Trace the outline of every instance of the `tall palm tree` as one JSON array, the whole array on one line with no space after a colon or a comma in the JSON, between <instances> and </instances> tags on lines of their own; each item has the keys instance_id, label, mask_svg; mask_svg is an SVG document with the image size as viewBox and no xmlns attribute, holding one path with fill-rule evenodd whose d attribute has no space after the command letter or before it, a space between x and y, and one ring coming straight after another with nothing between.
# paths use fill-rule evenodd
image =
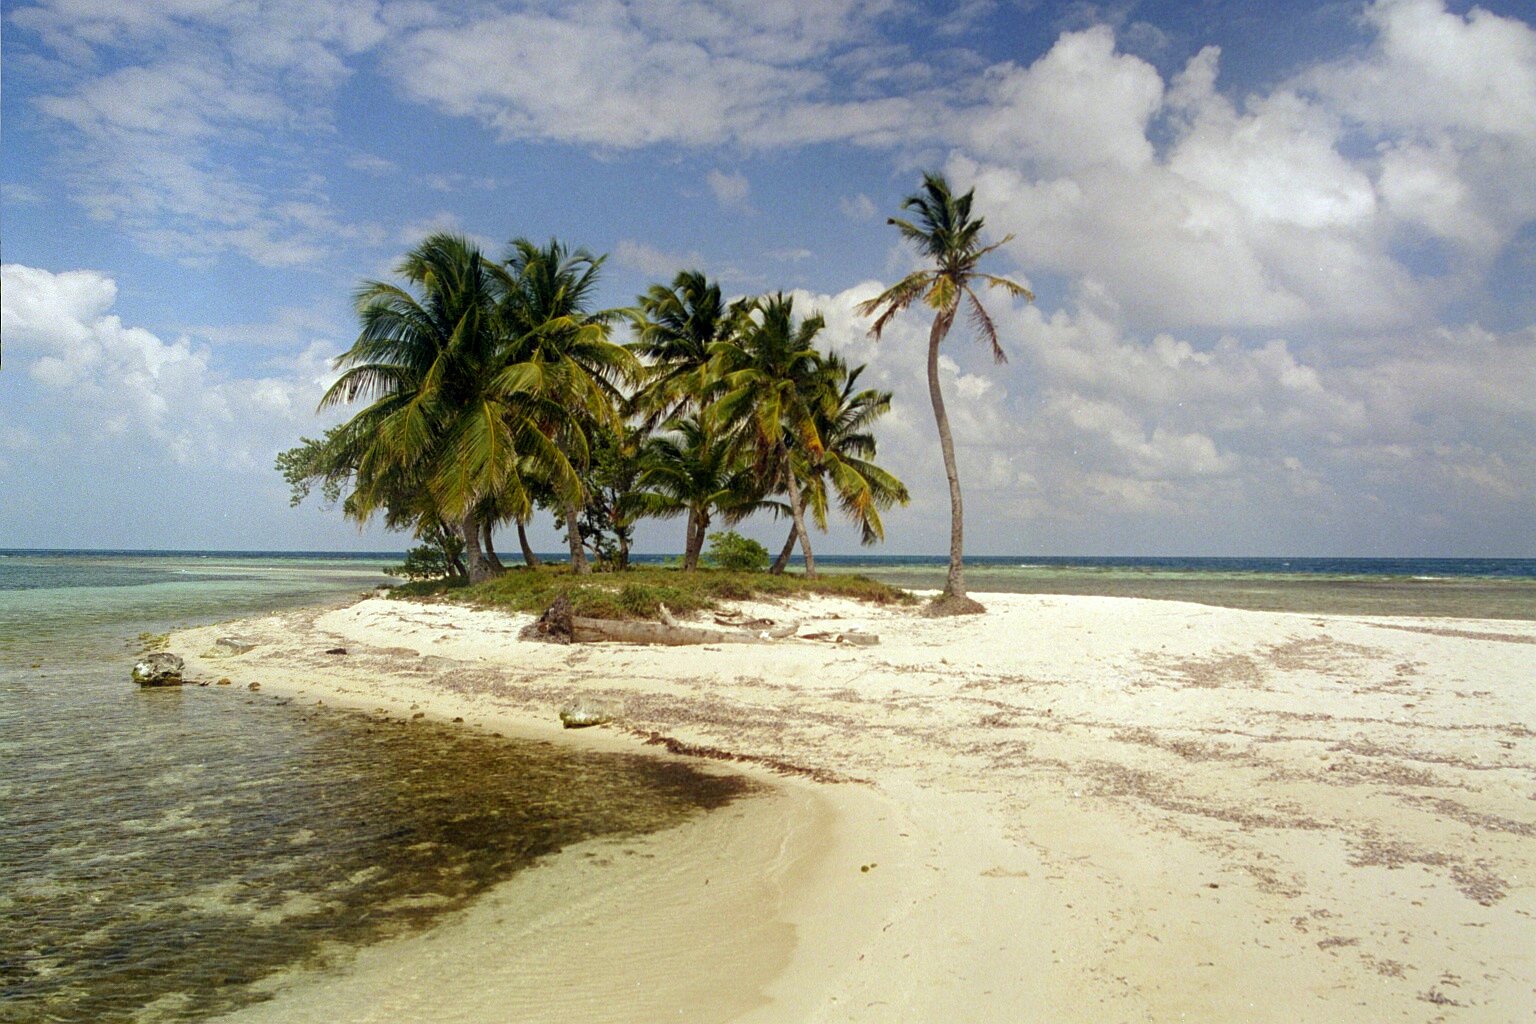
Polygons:
<instances>
[{"instance_id":1,"label":"tall palm tree","mask_svg":"<svg viewBox=\"0 0 1536 1024\"><path fill-rule=\"evenodd\" d=\"M626 349L610 341L609 325L615 313L590 308L602 260L583 249L572 250L554 239L543 247L523 238L513 240L505 261L510 281L500 312L510 338L511 360L493 385L505 393L538 396L542 431L562 455L567 471L546 477L557 497L567 529L573 573L589 572L578 525L585 490L578 471L590 460L589 434L594 425L618 426L619 382L638 373L638 363Z\"/></svg>"},{"instance_id":2,"label":"tall palm tree","mask_svg":"<svg viewBox=\"0 0 1536 1024\"><path fill-rule=\"evenodd\" d=\"M638 513L666 518L687 514L683 570L695 571L714 515L720 512L727 523L736 523L763 505L762 491L752 467L741 458L741 450L708 413L695 412L668 422L664 433L653 435L645 444L641 457L642 468L637 480L634 508Z\"/></svg>"},{"instance_id":3,"label":"tall palm tree","mask_svg":"<svg viewBox=\"0 0 1536 1024\"><path fill-rule=\"evenodd\" d=\"M932 266L913 273L857 309L863 315L875 317L870 332L877 341L890 321L920 298L935 312L929 333L927 360L928 385L949 486L951 510L951 534L948 573L944 591L931 607L934 614L961 614L981 612L984 608L966 595L963 576L963 506L951 432L944 405L938 371L938 352L963 305L976 333L990 344L995 362L1007 362L992 319L973 289L977 281L1002 290L1009 296L1033 301L1033 293L1015 281L977 270L980 260L1012 238L982 246L980 236L985 219L971 216L974 189L956 198L943 175L925 172L922 190L904 199L901 209L913 212L915 222L893 217L888 220L932 262Z\"/></svg>"},{"instance_id":4,"label":"tall palm tree","mask_svg":"<svg viewBox=\"0 0 1536 1024\"><path fill-rule=\"evenodd\" d=\"M711 346L722 338L731 325L733 310L722 299L721 288L699 271L687 270L678 273L670 286L655 283L638 301L635 339L631 347L646 363L645 378L631 400L632 407L645 417L647 425L652 427L687 411L699 408L712 384L707 375Z\"/></svg>"},{"instance_id":5,"label":"tall palm tree","mask_svg":"<svg viewBox=\"0 0 1536 1024\"><path fill-rule=\"evenodd\" d=\"M796 457L813 466L821 463L823 444L813 410L814 394L823 358L813 343L825 320L816 313L795 324L792 298L780 293L740 308L734 329L712 347L712 363L721 391L711 408L751 451L757 470L787 495L795 532L804 555L806 577L816 577L814 557L804 520L805 499L795 467Z\"/></svg>"},{"instance_id":6,"label":"tall palm tree","mask_svg":"<svg viewBox=\"0 0 1536 1024\"><path fill-rule=\"evenodd\" d=\"M337 442L354 471L355 487L347 502L348 514L362 522L403 494L412 494L418 517L454 522L464 540L468 573L475 580L489 572L481 557L481 505L516 484L517 447L535 425L486 387L499 364L503 339L496 310L507 284L504 273L463 237L435 233L406 255L396 272L420 294L388 282L366 281L354 297L363 328L354 344L335 361L344 371L321 400L321 408L366 399L370 403L343 426Z\"/></svg>"},{"instance_id":7,"label":"tall palm tree","mask_svg":"<svg viewBox=\"0 0 1536 1024\"><path fill-rule=\"evenodd\" d=\"M813 465L797 459L809 509L819 529L826 530L829 499L834 494L839 508L860 529L861 543L869 546L885 538L879 510L910 501L907 489L899 479L872 461L877 455L877 444L868 426L890 411L891 392L858 388L858 381L866 366L851 367L836 353L825 356L818 385L820 392L812 407L824 449L819 464ZM793 528L771 571L782 572L790 557L796 538Z\"/></svg>"}]
</instances>

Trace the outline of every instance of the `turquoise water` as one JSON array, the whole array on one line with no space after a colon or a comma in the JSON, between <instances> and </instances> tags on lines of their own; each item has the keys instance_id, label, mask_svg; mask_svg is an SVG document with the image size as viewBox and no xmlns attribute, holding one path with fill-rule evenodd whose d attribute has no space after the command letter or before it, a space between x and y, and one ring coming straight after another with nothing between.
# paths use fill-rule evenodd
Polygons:
<instances>
[{"instance_id":1,"label":"turquoise water","mask_svg":"<svg viewBox=\"0 0 1536 1024\"><path fill-rule=\"evenodd\" d=\"M287 970L342 962L358 946L428 925L530 862L581 839L667 828L745 792L746 783L648 757L581 754L553 745L499 740L446 726L384 720L216 687L137 688L126 675L145 633L320 600L349 598L376 586L389 559L196 556L0 556L0 951L0 1021L196 1021L264 997L259 982Z\"/></svg>"}]
</instances>

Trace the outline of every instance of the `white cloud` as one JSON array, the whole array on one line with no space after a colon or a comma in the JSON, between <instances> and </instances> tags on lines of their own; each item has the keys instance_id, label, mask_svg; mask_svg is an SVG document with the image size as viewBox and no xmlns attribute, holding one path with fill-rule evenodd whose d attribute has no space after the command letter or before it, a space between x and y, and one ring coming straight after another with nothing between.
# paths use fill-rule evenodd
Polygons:
<instances>
[{"instance_id":1,"label":"white cloud","mask_svg":"<svg viewBox=\"0 0 1536 1024\"><path fill-rule=\"evenodd\" d=\"M968 532L976 551L1016 551L1037 542L1055 550L1127 550L1127 538L1166 550L1279 550L1329 537L1345 549L1384 552L1405 547L1438 529L1431 523L1445 507L1484 525L1536 517L1536 432L1536 398L1526 384L1536 377L1536 328L1501 334L1474 325L1361 338L1352 349L1301 349L1280 336L1248 344L1229 337L1204 345L1165 332L1141 338L1089 310L1046 314L1037 308L999 304L993 309L1012 362L999 367L958 327L939 360L970 516ZM856 363L869 363L864 382L894 391L893 413L877 427L881 463L903 478L914 493L914 507L889 514L897 534L942 537L948 509L923 370L928 320L919 312L905 313L876 345L852 307L879 289L871 282L832 296L796 293L797 309L820 308L828 321L824 339ZM1156 534L1163 519L1180 525L1182 536ZM1361 509L1390 510L1375 523Z\"/></svg>"},{"instance_id":2,"label":"white cloud","mask_svg":"<svg viewBox=\"0 0 1536 1024\"><path fill-rule=\"evenodd\" d=\"M1015 234L1010 250L1026 268L1062 273L1075 283L1079 299L1142 330L1203 325L1227 329L1313 327L1377 330L1428 321L1437 303L1453 301L1477 286L1481 270L1536 213L1536 32L1522 23L1477 12L1465 19L1445 11L1436 0L1384 0L1366 10L1373 43L1357 54L1236 105L1218 90L1220 51L1208 46L1166 85L1150 64L1116 50L1109 28L1066 34L1031 67L993 69L986 97L965 119L947 169L957 184L976 184L992 227ZM1449 242L1472 263L1415 266L1398 248L1427 235ZM1446 54L1479 55L1448 63Z\"/></svg>"},{"instance_id":3,"label":"white cloud","mask_svg":"<svg viewBox=\"0 0 1536 1024\"><path fill-rule=\"evenodd\" d=\"M1498 16L1474 6L1465 17L1446 10L1441 0L1377 0L1364 8L1364 20L1378 32L1372 49L1361 58L1351 58L1305 73L1301 80L1329 99L1332 105L1364 124L1380 128L1451 131L1526 140L1536 139L1536 120L1530 116L1536 109L1536 30L1519 20Z\"/></svg>"},{"instance_id":4,"label":"white cloud","mask_svg":"<svg viewBox=\"0 0 1536 1024\"><path fill-rule=\"evenodd\" d=\"M853 220L860 221L867 221L873 219L877 211L875 203L868 195L861 193L854 196L839 199L839 209L844 215Z\"/></svg>"},{"instance_id":5,"label":"white cloud","mask_svg":"<svg viewBox=\"0 0 1536 1024\"><path fill-rule=\"evenodd\" d=\"M934 113L910 97L878 94L845 100L837 67L858 68L860 61L837 62L870 41L877 16L889 5L878 3L704 5L684 0L653 0L628 4L585 2L562 5L548 11L479 13L403 35L386 63L408 95L453 115L478 118L507 139L535 138L626 149L668 142L700 147L735 140L758 146L853 138L886 145L907 138L915 121L930 122ZM871 84L880 76L871 66Z\"/></svg>"},{"instance_id":6,"label":"white cloud","mask_svg":"<svg viewBox=\"0 0 1536 1024\"><path fill-rule=\"evenodd\" d=\"M671 281L679 271L701 266L703 261L698 252L679 253L665 252L647 243L624 239L618 242L613 253L613 259L620 265L636 271L658 281Z\"/></svg>"},{"instance_id":7,"label":"white cloud","mask_svg":"<svg viewBox=\"0 0 1536 1024\"><path fill-rule=\"evenodd\" d=\"M1491 259L1536 213L1536 28L1517 19L1501 17L1475 7L1464 17L1446 10L1439 0L1379 0L1365 9L1364 20L1377 34L1373 47L1364 55L1306 71L1298 77L1296 85L1351 122L1364 137L1385 149L1379 185L1394 215L1451 242L1475 262Z\"/></svg>"},{"instance_id":8,"label":"white cloud","mask_svg":"<svg viewBox=\"0 0 1536 1024\"><path fill-rule=\"evenodd\" d=\"M273 452L294 443L300 429L313 429L313 410L330 375L309 362L291 365L281 376L239 379L216 368L210 349L182 338L167 343L145 328L125 325L112 311L118 290L112 278L90 269L54 273L17 264L3 265L3 343L13 366L21 369L41 388L48 423L34 424L29 432L44 439L56 458L67 460L69 448L133 451L135 460L268 470Z\"/></svg>"},{"instance_id":9,"label":"white cloud","mask_svg":"<svg viewBox=\"0 0 1536 1024\"><path fill-rule=\"evenodd\" d=\"M399 170L399 165L395 162L371 153L361 152L353 155L346 160L347 167L374 176L383 176L395 173Z\"/></svg>"},{"instance_id":10,"label":"white cloud","mask_svg":"<svg viewBox=\"0 0 1536 1024\"><path fill-rule=\"evenodd\" d=\"M336 240L371 240L375 234L369 226L347 223L334 208L317 178L297 171L330 124L329 97L350 72L346 61L382 40L387 30L374 0L314 4L298 0L275 0L239 5L172 0L144 0L130 4L82 0L43 0L7 14L16 27L36 33L63 61L49 65L51 81L34 105L59 130L71 193L94 219L121 227L148 250L192 263L205 262L231 251L272 268L314 262L332 250Z\"/></svg>"},{"instance_id":11,"label":"white cloud","mask_svg":"<svg viewBox=\"0 0 1536 1024\"><path fill-rule=\"evenodd\" d=\"M989 72L985 102L974 110L960 131L967 149L981 158L1025 159L1048 175L1106 164L1135 169L1150 162L1154 154L1145 129L1162 102L1162 82L1156 70L1139 58L1116 53L1113 31L1105 25L1062 36L1050 51L1027 69L1003 64Z\"/></svg>"},{"instance_id":12,"label":"white cloud","mask_svg":"<svg viewBox=\"0 0 1536 1024\"><path fill-rule=\"evenodd\" d=\"M747 177L739 172L726 173L714 168L706 176L706 182L718 202L725 207L745 210L750 208L748 197L750 190L750 183Z\"/></svg>"}]
</instances>

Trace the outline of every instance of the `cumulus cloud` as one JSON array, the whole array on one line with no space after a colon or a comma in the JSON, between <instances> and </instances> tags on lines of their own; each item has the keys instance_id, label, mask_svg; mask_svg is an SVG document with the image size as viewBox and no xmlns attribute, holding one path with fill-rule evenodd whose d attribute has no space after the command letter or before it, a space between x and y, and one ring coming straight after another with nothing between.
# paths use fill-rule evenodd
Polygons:
<instances>
[{"instance_id":1,"label":"cumulus cloud","mask_svg":"<svg viewBox=\"0 0 1536 1024\"><path fill-rule=\"evenodd\" d=\"M1437 302L1455 301L1478 287L1484 267L1536 216L1536 29L1477 10L1465 17L1448 12L1438 0L1381 0L1364 8L1369 47L1237 104L1220 90L1220 51L1208 46L1167 83L1149 63L1119 50L1107 25L1066 33L1032 66L992 68L984 98L963 116L948 167L951 177L979 186L993 227L1016 235L1009 249L1025 267L1061 273L1077 284L1079 297L1141 329L1205 326L1229 329L1320 327L1375 331L1428 321ZM1450 245L1451 265L1415 262L1425 237Z\"/></svg>"},{"instance_id":2,"label":"cumulus cloud","mask_svg":"<svg viewBox=\"0 0 1536 1024\"><path fill-rule=\"evenodd\" d=\"M1311 348L1275 335L1256 343L1225 337L1203 344L1165 332L1141 337L1090 310L1045 312L1033 306L999 304L994 311L1012 361L996 367L960 328L947 340L940 367L970 514L967 531L977 551L1127 549L1130 544L1193 552L1300 550L1324 535L1351 551L1400 551L1445 528L1444 515L1458 516L1516 550L1518 522L1536 515L1536 399L1522 383L1536 377L1536 328L1500 333L1473 326L1425 329L1360 341L1351 349ZM880 424L881 461L905 480L916 495L913 508L890 516L903 534L942 537L948 508L923 369L928 321L920 314L903 315L876 345L853 308L879 288L871 282L834 295L796 293L797 309L819 308L828 320L825 340L855 363L868 363L864 382L894 391L893 414Z\"/></svg>"},{"instance_id":3,"label":"cumulus cloud","mask_svg":"<svg viewBox=\"0 0 1536 1024\"><path fill-rule=\"evenodd\" d=\"M1157 71L1141 59L1115 52L1115 34L1105 25L1063 35L1046 54L1027 69L1005 64L989 71L985 102L975 109L964 125L962 140L967 150L982 159L993 157L1013 159L1023 156L1046 174L1107 165L1136 169L1150 162L1154 151L1146 136L1147 125L1162 103L1163 84Z\"/></svg>"},{"instance_id":4,"label":"cumulus cloud","mask_svg":"<svg viewBox=\"0 0 1536 1024\"><path fill-rule=\"evenodd\" d=\"M1298 77L1297 86L1350 121L1363 138L1383 148L1380 187L1394 216L1451 242L1473 260L1487 261L1536 215L1536 29L1521 21L1500 17L1475 7L1464 17L1446 10L1439 0L1380 0L1364 9L1363 20L1376 34L1375 44L1364 56L1308 70Z\"/></svg>"},{"instance_id":5,"label":"cumulus cloud","mask_svg":"<svg viewBox=\"0 0 1536 1024\"><path fill-rule=\"evenodd\" d=\"M304 367L293 361L269 377L234 377L215 366L211 350L184 337L168 342L142 327L125 325L112 311L118 294L113 278L93 270L55 272L14 264L3 265L3 340L13 368L23 370L40 390L35 409L47 431L55 443L70 437L70 445L133 452L136 460L268 470L273 452L294 443L300 429L312 429L313 411L330 374L306 356Z\"/></svg>"}]
</instances>

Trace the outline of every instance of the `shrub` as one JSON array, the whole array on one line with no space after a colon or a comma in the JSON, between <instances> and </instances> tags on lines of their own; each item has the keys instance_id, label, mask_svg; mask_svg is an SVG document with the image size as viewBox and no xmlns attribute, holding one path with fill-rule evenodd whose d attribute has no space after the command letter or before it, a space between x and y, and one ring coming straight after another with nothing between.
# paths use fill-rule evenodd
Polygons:
<instances>
[{"instance_id":1,"label":"shrub","mask_svg":"<svg viewBox=\"0 0 1536 1024\"><path fill-rule=\"evenodd\" d=\"M704 556L707 563L729 571L761 571L767 568L770 562L769 552L758 542L732 531L724 531L708 534L709 546Z\"/></svg>"},{"instance_id":2,"label":"shrub","mask_svg":"<svg viewBox=\"0 0 1536 1024\"><path fill-rule=\"evenodd\" d=\"M422 545L409 550L406 554L404 563L384 570L387 575L402 576L414 581L421 580L438 579L449 575L450 569L441 548L433 545Z\"/></svg>"}]
</instances>

